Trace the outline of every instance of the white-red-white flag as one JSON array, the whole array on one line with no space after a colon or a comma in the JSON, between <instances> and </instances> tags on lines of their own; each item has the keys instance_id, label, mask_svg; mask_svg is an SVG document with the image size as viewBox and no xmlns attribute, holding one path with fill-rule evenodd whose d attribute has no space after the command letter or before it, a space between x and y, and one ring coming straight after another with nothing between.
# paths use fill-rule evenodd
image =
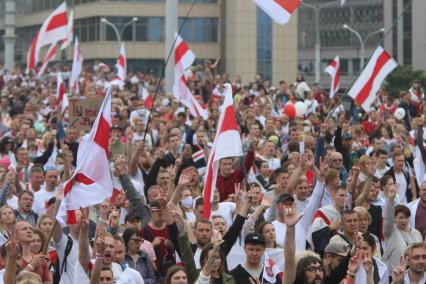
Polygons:
<instances>
[{"instance_id":1,"label":"white-red-white flag","mask_svg":"<svg viewBox=\"0 0 426 284\"><path fill-rule=\"evenodd\" d=\"M37 76L40 77L43 75L50 61L54 60L56 56L57 50L57 44L55 43L56 44L52 44L49 48L43 59L43 63L38 72Z\"/></svg>"},{"instance_id":2,"label":"white-red-white flag","mask_svg":"<svg viewBox=\"0 0 426 284\"><path fill-rule=\"evenodd\" d=\"M126 78L127 68L127 61L124 43L122 43L120 48L120 52L119 57L116 64L117 72L117 76L120 80L124 82Z\"/></svg>"},{"instance_id":3,"label":"white-red-white flag","mask_svg":"<svg viewBox=\"0 0 426 284\"><path fill-rule=\"evenodd\" d=\"M208 113L199 103L195 98L188 87L185 72L191 66L195 59L195 55L190 49L186 42L175 32L176 39L175 50L175 80L173 88L173 94L175 98L190 110L191 114L195 117L200 116L204 119L207 119Z\"/></svg>"},{"instance_id":4,"label":"white-red-white flag","mask_svg":"<svg viewBox=\"0 0 426 284\"><path fill-rule=\"evenodd\" d=\"M267 253L265 251L264 256L264 266L263 279L267 281L269 283L276 283L277 277L282 278L283 273L280 269L277 264L273 259L269 257Z\"/></svg>"},{"instance_id":5,"label":"white-red-white flag","mask_svg":"<svg viewBox=\"0 0 426 284\"><path fill-rule=\"evenodd\" d=\"M63 50L65 49L72 43L74 35L73 24L73 17L74 19L73 13L73 9L71 9L68 14L68 21L67 28L68 32L67 37L66 39L62 40L61 45L61 50Z\"/></svg>"},{"instance_id":6,"label":"white-red-white flag","mask_svg":"<svg viewBox=\"0 0 426 284\"><path fill-rule=\"evenodd\" d=\"M285 25L290 20L291 16L296 9L300 6L302 0L253 0L257 6L267 13L275 22L281 25Z\"/></svg>"},{"instance_id":7,"label":"white-red-white flag","mask_svg":"<svg viewBox=\"0 0 426 284\"><path fill-rule=\"evenodd\" d=\"M110 130L111 124L111 104L112 88L108 87L105 94L105 97L91 131L83 137L78 149L77 162L77 166L71 179L66 182L64 186L64 205L58 213L58 218L61 222L67 215L67 222L71 224L76 222L75 210L101 203L112 196L113 188L108 159Z\"/></svg>"},{"instance_id":8,"label":"white-red-white flag","mask_svg":"<svg viewBox=\"0 0 426 284\"><path fill-rule=\"evenodd\" d=\"M148 91L146 87L143 87L142 90L142 99L144 100L144 104L145 108L150 109L151 109L153 102L153 98Z\"/></svg>"},{"instance_id":9,"label":"white-red-white flag","mask_svg":"<svg viewBox=\"0 0 426 284\"><path fill-rule=\"evenodd\" d=\"M367 112L369 112L372 104L376 98L376 95L382 84L387 75L393 71L398 65L396 61L380 46L376 50L365 68L348 93L355 101L359 105Z\"/></svg>"},{"instance_id":10,"label":"white-red-white flag","mask_svg":"<svg viewBox=\"0 0 426 284\"><path fill-rule=\"evenodd\" d=\"M83 65L83 57L81 53L77 36L76 35L74 42L74 51L73 58L72 69L70 77L70 88L71 94L73 91L77 94L79 93L78 82L79 77L82 71Z\"/></svg>"},{"instance_id":11,"label":"white-red-white flag","mask_svg":"<svg viewBox=\"0 0 426 284\"><path fill-rule=\"evenodd\" d=\"M52 12L44 22L34 38L31 46L27 56L27 71L34 69L38 63L40 50L43 47L47 45L55 44L67 38L68 36L68 20L67 16L66 3L64 2L53 12Z\"/></svg>"},{"instance_id":12,"label":"white-red-white flag","mask_svg":"<svg viewBox=\"0 0 426 284\"><path fill-rule=\"evenodd\" d=\"M331 77L330 95L328 96L331 98L337 93L340 85L340 63L339 56L336 56L330 64L325 68L325 72L329 74Z\"/></svg>"},{"instance_id":13,"label":"white-red-white flag","mask_svg":"<svg viewBox=\"0 0 426 284\"><path fill-rule=\"evenodd\" d=\"M211 213L211 202L213 202L214 192L216 189L216 183L220 160L229 157L243 156L241 139L237 122L235 110L233 103L232 88L231 84L227 83L224 85L225 89L225 97L217 127L217 130L214 142L209 157L207 165L207 170L205 180L203 196L204 202L204 217L209 218Z\"/></svg>"},{"instance_id":14,"label":"white-red-white flag","mask_svg":"<svg viewBox=\"0 0 426 284\"><path fill-rule=\"evenodd\" d=\"M63 114L66 109L69 105L68 97L67 97L66 93L66 89L64 81L62 79L61 73L59 72L57 72L57 83L56 102L56 106L57 111L61 110L61 114Z\"/></svg>"}]
</instances>

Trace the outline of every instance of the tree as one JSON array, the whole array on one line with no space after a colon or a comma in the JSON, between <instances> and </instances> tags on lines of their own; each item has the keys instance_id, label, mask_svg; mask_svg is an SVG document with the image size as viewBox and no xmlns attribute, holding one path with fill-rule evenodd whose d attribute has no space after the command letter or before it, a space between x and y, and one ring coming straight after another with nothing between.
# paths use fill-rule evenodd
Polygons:
<instances>
[{"instance_id":1,"label":"tree","mask_svg":"<svg viewBox=\"0 0 426 284\"><path fill-rule=\"evenodd\" d=\"M413 70L411 65L405 65L397 68L387 77L386 82L387 82L386 87L390 94L395 97L399 97L399 92L402 90L408 90L410 87L413 80L415 79L419 80L422 84L422 86L426 86L426 75L423 71L419 70Z\"/></svg>"}]
</instances>

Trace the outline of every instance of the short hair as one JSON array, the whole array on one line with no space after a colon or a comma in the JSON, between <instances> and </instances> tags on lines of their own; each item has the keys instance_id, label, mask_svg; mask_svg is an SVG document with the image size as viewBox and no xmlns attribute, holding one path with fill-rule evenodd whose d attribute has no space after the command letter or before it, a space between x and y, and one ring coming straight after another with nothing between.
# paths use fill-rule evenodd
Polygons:
<instances>
[{"instance_id":1,"label":"short hair","mask_svg":"<svg viewBox=\"0 0 426 284\"><path fill-rule=\"evenodd\" d=\"M288 144L288 151L289 153L294 152L299 152L300 147L299 142L295 141L290 141Z\"/></svg>"},{"instance_id":2,"label":"short hair","mask_svg":"<svg viewBox=\"0 0 426 284\"><path fill-rule=\"evenodd\" d=\"M121 242L125 247L125 243L122 237L118 235L113 235L114 241L118 241Z\"/></svg>"},{"instance_id":3,"label":"short hair","mask_svg":"<svg viewBox=\"0 0 426 284\"><path fill-rule=\"evenodd\" d=\"M24 194L26 194L32 197L33 199L34 197L34 195L31 191L25 190L26 191L22 191L18 196L18 200L20 200Z\"/></svg>"},{"instance_id":4,"label":"short hair","mask_svg":"<svg viewBox=\"0 0 426 284\"><path fill-rule=\"evenodd\" d=\"M204 204L204 200L201 196L199 199L198 197L195 201L194 205L194 209L195 209L199 206L203 206Z\"/></svg>"},{"instance_id":5,"label":"short hair","mask_svg":"<svg viewBox=\"0 0 426 284\"><path fill-rule=\"evenodd\" d=\"M348 215L357 214L357 212L351 209L346 209L348 210L343 210L345 211L341 212L341 219L342 219L346 216Z\"/></svg>"},{"instance_id":6,"label":"short hair","mask_svg":"<svg viewBox=\"0 0 426 284\"><path fill-rule=\"evenodd\" d=\"M22 271L16 278L16 284L42 284L42 281L39 275L35 273L26 271Z\"/></svg>"},{"instance_id":7,"label":"short hair","mask_svg":"<svg viewBox=\"0 0 426 284\"><path fill-rule=\"evenodd\" d=\"M411 216L411 212L409 208L407 206L403 205L397 205L395 208L395 216L394 214L395 218L399 213L403 213L407 218Z\"/></svg>"},{"instance_id":8,"label":"short hair","mask_svg":"<svg viewBox=\"0 0 426 284\"><path fill-rule=\"evenodd\" d=\"M31 166L30 175L33 173L40 173L44 174L44 170L43 167L39 166L33 166L32 168Z\"/></svg>"},{"instance_id":9,"label":"short hair","mask_svg":"<svg viewBox=\"0 0 426 284\"><path fill-rule=\"evenodd\" d=\"M405 256L409 256L411 255L413 250L416 249L421 248L425 248L426 250L426 243L422 242L418 242L420 243L415 243L408 246L405 251L404 254Z\"/></svg>"},{"instance_id":10,"label":"short hair","mask_svg":"<svg viewBox=\"0 0 426 284\"><path fill-rule=\"evenodd\" d=\"M392 179L393 181L393 177L390 175L384 175L380 180L380 185L383 189L385 187L389 179Z\"/></svg>"},{"instance_id":11,"label":"short hair","mask_svg":"<svg viewBox=\"0 0 426 284\"><path fill-rule=\"evenodd\" d=\"M216 220L214 219L219 219L220 218L224 220L226 219L222 216L220 215L215 215L213 216L212 217L212 221Z\"/></svg>"},{"instance_id":12,"label":"short hair","mask_svg":"<svg viewBox=\"0 0 426 284\"><path fill-rule=\"evenodd\" d=\"M377 150L375 154L376 154L376 156L382 155L386 155L387 157L388 153L385 149L380 149L378 150Z\"/></svg>"},{"instance_id":13,"label":"short hair","mask_svg":"<svg viewBox=\"0 0 426 284\"><path fill-rule=\"evenodd\" d=\"M339 178L339 173L336 169L330 168L329 168L326 174L325 181L328 184L329 183L336 178Z\"/></svg>"},{"instance_id":14,"label":"short hair","mask_svg":"<svg viewBox=\"0 0 426 284\"><path fill-rule=\"evenodd\" d=\"M169 139L173 137L178 137L179 139L179 134L175 132L171 131L167 134L167 141L171 140Z\"/></svg>"},{"instance_id":15,"label":"short hair","mask_svg":"<svg viewBox=\"0 0 426 284\"><path fill-rule=\"evenodd\" d=\"M212 228L212 224L209 219L204 218L200 218L197 220L196 221L194 225L194 228L197 228L198 224L209 224Z\"/></svg>"},{"instance_id":16,"label":"short hair","mask_svg":"<svg viewBox=\"0 0 426 284\"><path fill-rule=\"evenodd\" d=\"M352 210L358 214L358 217L359 219L361 215L364 215L368 217L369 221L370 224L372 220L372 219L371 215L368 210L363 207L359 206L356 207Z\"/></svg>"}]
</instances>

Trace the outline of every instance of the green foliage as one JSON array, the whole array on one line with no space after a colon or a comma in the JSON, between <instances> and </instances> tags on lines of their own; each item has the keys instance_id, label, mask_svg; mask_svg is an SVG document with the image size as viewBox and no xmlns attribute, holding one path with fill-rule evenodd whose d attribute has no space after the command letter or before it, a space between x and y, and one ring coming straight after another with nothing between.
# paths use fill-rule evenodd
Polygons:
<instances>
[{"instance_id":1,"label":"green foliage","mask_svg":"<svg viewBox=\"0 0 426 284\"><path fill-rule=\"evenodd\" d=\"M396 68L386 79L387 85L386 83L386 88L393 97L398 97L401 90L407 90L411 87L413 79L421 80L422 86L426 86L426 75L424 71L417 70L417 71L413 70L410 65L404 65L406 66Z\"/></svg>"}]
</instances>

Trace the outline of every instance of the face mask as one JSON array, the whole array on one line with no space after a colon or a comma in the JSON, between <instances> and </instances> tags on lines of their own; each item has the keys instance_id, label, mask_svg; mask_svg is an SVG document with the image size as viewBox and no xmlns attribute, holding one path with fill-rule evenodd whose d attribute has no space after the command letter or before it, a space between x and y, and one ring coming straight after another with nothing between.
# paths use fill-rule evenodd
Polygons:
<instances>
[{"instance_id":1,"label":"face mask","mask_svg":"<svg viewBox=\"0 0 426 284\"><path fill-rule=\"evenodd\" d=\"M181 200L181 202L184 208L188 208L186 209L192 208L193 203L193 199L192 196L188 196Z\"/></svg>"},{"instance_id":2,"label":"face mask","mask_svg":"<svg viewBox=\"0 0 426 284\"><path fill-rule=\"evenodd\" d=\"M303 129L304 132L310 132L311 130L312 129L308 126L304 126Z\"/></svg>"},{"instance_id":3,"label":"face mask","mask_svg":"<svg viewBox=\"0 0 426 284\"><path fill-rule=\"evenodd\" d=\"M56 167L59 172L62 172L64 170L64 166L62 165L57 165Z\"/></svg>"}]
</instances>

